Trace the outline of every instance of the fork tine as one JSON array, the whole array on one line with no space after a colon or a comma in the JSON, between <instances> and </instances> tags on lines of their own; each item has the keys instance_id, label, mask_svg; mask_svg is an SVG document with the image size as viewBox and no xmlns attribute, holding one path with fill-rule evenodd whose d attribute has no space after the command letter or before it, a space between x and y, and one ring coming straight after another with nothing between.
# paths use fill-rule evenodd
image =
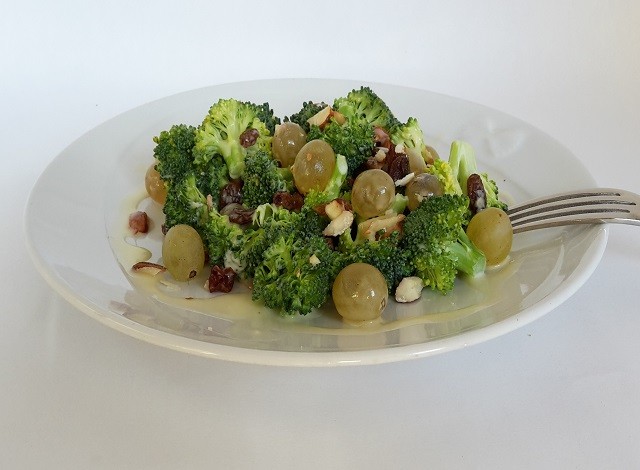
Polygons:
<instances>
[{"instance_id":1,"label":"fork tine","mask_svg":"<svg viewBox=\"0 0 640 470\"><path fill-rule=\"evenodd\" d=\"M640 203L640 196L623 190L604 188L598 188L564 193L536 199L510 208L507 212L510 218L515 233L536 229L570 224L615 222L622 223L640 224L640 211L638 207Z\"/></svg>"}]
</instances>

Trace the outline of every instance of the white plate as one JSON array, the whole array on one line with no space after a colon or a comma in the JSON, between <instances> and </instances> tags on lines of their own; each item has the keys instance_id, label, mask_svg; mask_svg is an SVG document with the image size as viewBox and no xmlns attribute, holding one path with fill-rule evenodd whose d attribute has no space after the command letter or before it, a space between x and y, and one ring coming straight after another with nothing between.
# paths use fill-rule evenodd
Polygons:
<instances>
[{"instance_id":1,"label":"white plate","mask_svg":"<svg viewBox=\"0 0 640 470\"><path fill-rule=\"evenodd\" d=\"M134 287L128 274L131 260L140 256L140 249L128 249L124 236L128 213L142 198L144 171L152 163L153 136L176 123L199 125L213 101L231 97L261 103L268 100L279 117L298 111L304 100L329 102L364 83L333 80L291 79L235 83L191 91L146 104L107 121L74 142L49 165L32 190L26 213L26 228L31 255L43 276L69 302L96 319L120 331L158 345L204 356L249 363L312 366L380 363L427 356L484 341L513 330L549 312L573 294L596 268L604 249L608 232L604 226L571 227L517 235L509 264L478 279L461 281L447 297L427 290L421 301L404 305L390 304L380 323L359 328L344 325L331 311L310 314L306 317L282 318L248 301L246 292L212 299L176 302L168 295L153 295L143 286ZM516 201L550 193L595 185L593 178L575 157L557 142L526 123L486 107L426 91L382 84L368 84L383 98L401 121L412 115L418 118L431 144L446 158L451 140L465 139L475 147L481 168L495 178L502 191ZM136 241L142 246L156 236Z\"/></svg>"}]
</instances>

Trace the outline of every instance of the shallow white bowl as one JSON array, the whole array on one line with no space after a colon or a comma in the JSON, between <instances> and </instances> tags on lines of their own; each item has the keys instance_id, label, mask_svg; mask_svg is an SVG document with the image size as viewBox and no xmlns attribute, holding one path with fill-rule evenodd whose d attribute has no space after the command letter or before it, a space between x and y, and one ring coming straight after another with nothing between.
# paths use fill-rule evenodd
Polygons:
<instances>
[{"instance_id":1,"label":"shallow white bowl","mask_svg":"<svg viewBox=\"0 0 640 470\"><path fill-rule=\"evenodd\" d=\"M75 141L50 164L33 189L26 211L27 242L34 261L42 275L65 299L94 318L122 332L151 343L194 354L241 362L278 365L321 366L381 363L428 356L488 340L522 326L549 312L568 298L588 279L602 256L608 233L605 226L570 227L516 235L509 264L474 280L461 279L447 297L425 290L421 301L403 305L390 303L380 322L357 328L342 323L330 307L305 317L283 318L249 301L250 294L238 287L235 294L186 303L129 273L132 261L143 256L144 250L132 247L124 229L130 209L141 206L157 215L159 209L143 199L143 177L152 160L153 136L177 123L199 125L211 105L220 98L236 98L260 103L268 101L279 116L293 114L308 100L329 102L362 85L369 85L387 103L400 120L417 117L430 143L446 159L451 141L462 138L474 145L481 169L495 178L502 192L514 201L594 185L592 176L570 152L553 139L520 120L480 105L421 90L389 85L334 80L290 79L236 83L195 90L149 103L111 119ZM149 236L133 242L158 253L158 224Z\"/></svg>"}]
</instances>

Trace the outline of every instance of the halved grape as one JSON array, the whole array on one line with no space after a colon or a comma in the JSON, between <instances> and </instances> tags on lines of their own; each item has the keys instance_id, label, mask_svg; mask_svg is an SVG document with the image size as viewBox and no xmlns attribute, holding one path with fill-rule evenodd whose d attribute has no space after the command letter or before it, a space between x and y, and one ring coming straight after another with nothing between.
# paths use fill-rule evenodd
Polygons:
<instances>
[{"instance_id":1,"label":"halved grape","mask_svg":"<svg viewBox=\"0 0 640 470\"><path fill-rule=\"evenodd\" d=\"M357 176L352 187L351 200L354 211L362 217L367 219L384 214L390 207L395 197L395 185L390 175L384 171L379 169L372 169L364 171Z\"/></svg>"},{"instance_id":2,"label":"halved grape","mask_svg":"<svg viewBox=\"0 0 640 470\"><path fill-rule=\"evenodd\" d=\"M279 161L282 167L290 167L294 162L296 156L302 147L306 144L307 140L306 133L302 127L296 123L292 122L285 122L276 127L272 142L272 149L275 159Z\"/></svg>"},{"instance_id":3,"label":"halved grape","mask_svg":"<svg viewBox=\"0 0 640 470\"><path fill-rule=\"evenodd\" d=\"M488 265L495 265L499 264L506 259L511 250L513 235L513 230L508 215L501 209L494 207L488 207L473 216L467 228L466 232L469 238L477 248L481 250L485 255Z\"/></svg>"},{"instance_id":4,"label":"halved grape","mask_svg":"<svg viewBox=\"0 0 640 470\"><path fill-rule=\"evenodd\" d=\"M197 231L191 226L183 224L173 226L169 229L164 238L162 249L163 264L175 280L183 282L195 277L204 268L205 258L204 246L201 238Z\"/></svg>"},{"instance_id":5,"label":"halved grape","mask_svg":"<svg viewBox=\"0 0 640 470\"><path fill-rule=\"evenodd\" d=\"M356 322L372 320L379 318L385 308L388 300L388 287L385 279L379 270L370 264L362 263L353 263L342 269L334 281L332 288L332 297L338 313L346 320Z\"/></svg>"},{"instance_id":6,"label":"halved grape","mask_svg":"<svg viewBox=\"0 0 640 470\"><path fill-rule=\"evenodd\" d=\"M296 155L294 163L291 168L296 187L301 194L306 195L311 189L323 190L327 185L330 180L336 164L336 159L335 154L331 146L323 140L315 139L305 144Z\"/></svg>"}]
</instances>

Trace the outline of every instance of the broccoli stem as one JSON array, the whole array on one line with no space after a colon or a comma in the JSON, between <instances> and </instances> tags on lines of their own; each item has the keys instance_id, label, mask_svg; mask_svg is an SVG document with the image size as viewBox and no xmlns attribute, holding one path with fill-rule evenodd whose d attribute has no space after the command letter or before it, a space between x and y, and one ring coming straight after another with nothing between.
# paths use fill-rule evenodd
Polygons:
<instances>
[{"instance_id":1,"label":"broccoli stem","mask_svg":"<svg viewBox=\"0 0 640 470\"><path fill-rule=\"evenodd\" d=\"M471 241L463 229L460 227L457 241L451 244L449 248L451 253L455 259L456 268L460 271L468 275L473 277L484 272L486 267L486 258L483 252L478 249Z\"/></svg>"}]
</instances>

